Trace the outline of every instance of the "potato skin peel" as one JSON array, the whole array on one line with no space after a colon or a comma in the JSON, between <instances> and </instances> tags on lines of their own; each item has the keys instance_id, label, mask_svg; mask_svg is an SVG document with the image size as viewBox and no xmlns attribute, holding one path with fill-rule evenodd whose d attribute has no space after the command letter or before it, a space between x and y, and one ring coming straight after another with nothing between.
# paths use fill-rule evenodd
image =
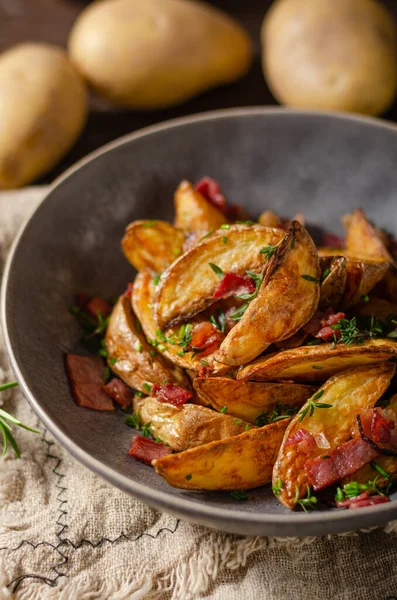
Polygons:
<instances>
[{"instance_id":1,"label":"potato skin peel","mask_svg":"<svg viewBox=\"0 0 397 600\"><path fill-rule=\"evenodd\" d=\"M316 408L311 417L308 412L301 422L299 413L292 419L287 428L273 471L273 486L280 478L283 484L281 492L277 497L280 502L290 508L294 508L296 501L296 497L301 498L305 496L309 482L306 476L304 466L307 461L327 453L350 439L355 426L355 415L365 409L372 408L388 387L395 371L395 364L386 362L379 365L361 367L350 369L330 378L321 389L323 393L318 401L333 406L327 409ZM326 448L315 447L309 454L297 451L297 445L285 446L285 442L297 431L303 428L315 437L320 434L324 435L329 444ZM306 403L301 412L306 408Z\"/></svg>"},{"instance_id":2,"label":"potato skin peel","mask_svg":"<svg viewBox=\"0 0 397 600\"><path fill-rule=\"evenodd\" d=\"M232 366L242 365L254 359L272 343L290 337L302 327L312 316L318 305L320 294L320 269L316 248L309 234L299 222L293 221L286 236L269 263L258 296L252 300L242 318L228 334L222 344L216 358L219 362ZM308 281L302 276L307 276L317 281Z\"/></svg>"},{"instance_id":3,"label":"potato skin peel","mask_svg":"<svg viewBox=\"0 0 397 600\"><path fill-rule=\"evenodd\" d=\"M195 490L241 490L254 488L267 483L271 480L273 466L289 419L285 419L261 428L253 429L240 435L208 444L177 454L170 455L152 462L157 473L165 478L168 484L176 488Z\"/></svg>"}]
</instances>

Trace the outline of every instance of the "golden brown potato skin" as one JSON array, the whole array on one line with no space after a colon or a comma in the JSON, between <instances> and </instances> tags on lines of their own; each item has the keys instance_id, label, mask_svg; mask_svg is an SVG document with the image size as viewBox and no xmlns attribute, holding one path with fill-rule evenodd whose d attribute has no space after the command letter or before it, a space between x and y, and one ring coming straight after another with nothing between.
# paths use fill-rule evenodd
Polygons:
<instances>
[{"instance_id":1,"label":"golden brown potato skin","mask_svg":"<svg viewBox=\"0 0 397 600\"><path fill-rule=\"evenodd\" d=\"M219 362L232 366L242 365L254 359L272 343L288 338L298 331L313 315L318 305L320 294L320 273L319 262L315 245L305 228L297 221L292 221L287 234L270 261L257 297L252 300L242 318L232 329L222 343L216 358Z\"/></svg>"},{"instance_id":2,"label":"golden brown potato skin","mask_svg":"<svg viewBox=\"0 0 397 600\"><path fill-rule=\"evenodd\" d=\"M347 278L346 257L342 256L336 256L334 257L325 257L320 259L320 263L322 274L328 268L330 271L329 275L322 281L320 288L320 296L319 307L326 310L329 306L335 309L339 306L345 290Z\"/></svg>"},{"instance_id":3,"label":"golden brown potato skin","mask_svg":"<svg viewBox=\"0 0 397 600\"><path fill-rule=\"evenodd\" d=\"M305 346L262 357L242 367L237 374L237 379L244 379L258 381L287 380L293 380L297 382L323 382L333 375L349 368L364 365L373 364L387 360L397 354L397 342L387 339L370 339L360 344L347 345L343 344L323 344L316 346Z\"/></svg>"},{"instance_id":4,"label":"golden brown potato skin","mask_svg":"<svg viewBox=\"0 0 397 600\"><path fill-rule=\"evenodd\" d=\"M108 363L114 373L122 379L131 387L144 393L148 392L143 386L144 382L150 385L154 383L173 383L189 389L190 385L187 377L181 369L165 359L158 351L155 356L151 355L156 350L147 342L143 333L138 330L135 317L132 311L130 298L123 294L114 306L106 333L106 348L108 352ZM118 359L114 364L110 361L114 358Z\"/></svg>"},{"instance_id":5,"label":"golden brown potato skin","mask_svg":"<svg viewBox=\"0 0 397 600\"><path fill-rule=\"evenodd\" d=\"M356 416L360 412L366 409L372 408L388 387L395 371L395 365L387 362L382 364L352 369L347 370L330 378L322 388L321 404L330 404L331 408L323 409L319 408L315 409L312 415L308 413L302 420L299 414L294 417L288 426L273 471L273 486L280 478L283 484L280 494L276 498L289 508L294 508L297 499L306 496L308 481L305 471L304 466L307 461L334 449L351 438ZM289 437L302 428L309 432L319 443L307 454L298 451L296 445L284 445Z\"/></svg>"},{"instance_id":6,"label":"golden brown potato skin","mask_svg":"<svg viewBox=\"0 0 397 600\"><path fill-rule=\"evenodd\" d=\"M174 450L183 451L215 441L242 434L247 428L251 429L255 427L244 421L225 414L219 413L206 407L194 404L186 404L180 407L176 407L171 404L160 402L153 397L134 397L134 413L140 413L142 424L150 422L153 433Z\"/></svg>"},{"instance_id":7,"label":"golden brown potato skin","mask_svg":"<svg viewBox=\"0 0 397 600\"><path fill-rule=\"evenodd\" d=\"M69 61L64 51L58 47L42 43L24 43L5 51L0 57L0 112L1 116L0 173L0 189L16 188L25 185L52 168L71 147L79 136L85 124L87 111L87 93L84 83Z\"/></svg>"},{"instance_id":8,"label":"golden brown potato skin","mask_svg":"<svg viewBox=\"0 0 397 600\"><path fill-rule=\"evenodd\" d=\"M69 38L69 53L78 70L86 77L90 84L111 101L137 109L155 109L179 104L209 88L233 81L246 73L251 63L252 52L250 39L240 25L224 13L204 3L181 0L106 0L90 4L80 15L74 25Z\"/></svg>"},{"instance_id":9,"label":"golden brown potato skin","mask_svg":"<svg viewBox=\"0 0 397 600\"><path fill-rule=\"evenodd\" d=\"M135 221L128 225L121 243L123 251L128 261L139 271L146 268L157 273L166 269L182 252L184 240L184 235L182 231L177 229L167 222L163 221L157 221L142 220Z\"/></svg>"},{"instance_id":10,"label":"golden brown potato skin","mask_svg":"<svg viewBox=\"0 0 397 600\"><path fill-rule=\"evenodd\" d=\"M207 444L193 449L156 460L152 463L157 473L164 477L169 485L179 488L197 490L241 490L254 488L267 483L271 480L273 467L289 418L261 428L257 428L237 436Z\"/></svg>"},{"instance_id":11,"label":"golden brown potato skin","mask_svg":"<svg viewBox=\"0 0 397 600\"><path fill-rule=\"evenodd\" d=\"M383 112L391 105L397 89L396 26L393 17L381 3L374 0L276 0L264 18L261 34L262 44L262 64L265 77L274 96L283 104L301 108L355 112L371 115L377 115Z\"/></svg>"},{"instance_id":12,"label":"golden brown potato skin","mask_svg":"<svg viewBox=\"0 0 397 600\"><path fill-rule=\"evenodd\" d=\"M198 396L208 403L218 411L224 407L228 408L226 413L253 423L260 414L273 410L279 402L284 406L300 407L315 392L317 388L310 386L295 384L266 383L236 380L225 377L216 377L202 378L194 378L193 384Z\"/></svg>"},{"instance_id":13,"label":"golden brown potato skin","mask_svg":"<svg viewBox=\"0 0 397 600\"><path fill-rule=\"evenodd\" d=\"M194 232L200 235L206 235L209 231L218 229L221 225L228 222L224 214L205 199L200 192L194 189L190 182L183 180L179 185L174 195L175 215L175 227L183 229L189 232Z\"/></svg>"},{"instance_id":14,"label":"golden brown potato skin","mask_svg":"<svg viewBox=\"0 0 397 600\"><path fill-rule=\"evenodd\" d=\"M344 216L342 220L346 230L346 248L349 253L354 256L375 261L387 261L396 268L397 264L386 248L381 233L368 220L363 210L358 208L351 213Z\"/></svg>"}]
</instances>

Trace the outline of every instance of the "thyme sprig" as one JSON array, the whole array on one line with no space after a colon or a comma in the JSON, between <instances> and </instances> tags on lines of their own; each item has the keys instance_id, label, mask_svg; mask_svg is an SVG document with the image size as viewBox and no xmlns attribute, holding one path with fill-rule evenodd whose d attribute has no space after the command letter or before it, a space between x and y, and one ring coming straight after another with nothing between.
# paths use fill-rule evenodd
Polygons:
<instances>
[{"instance_id":1,"label":"thyme sprig","mask_svg":"<svg viewBox=\"0 0 397 600\"><path fill-rule=\"evenodd\" d=\"M284 405L279 401L271 411L264 412L259 415L255 420L255 425L261 427L296 415L299 409L297 406Z\"/></svg>"},{"instance_id":2,"label":"thyme sprig","mask_svg":"<svg viewBox=\"0 0 397 600\"><path fill-rule=\"evenodd\" d=\"M315 394L312 398L308 400L307 405L301 412L299 412L300 417L299 422L301 422L306 416L309 412L309 417L313 416L315 409L325 409L330 408L333 406L332 404L315 402L324 394L324 390L321 390Z\"/></svg>"},{"instance_id":3,"label":"thyme sprig","mask_svg":"<svg viewBox=\"0 0 397 600\"><path fill-rule=\"evenodd\" d=\"M0 430L2 435L3 447L2 456L5 456L10 445L18 459L22 456L18 445L12 433L12 425L22 428L33 433L38 433L40 432L25 425L18 419L0 407ZM0 392L18 386L18 384L16 381L10 382L0 385Z\"/></svg>"}]
</instances>

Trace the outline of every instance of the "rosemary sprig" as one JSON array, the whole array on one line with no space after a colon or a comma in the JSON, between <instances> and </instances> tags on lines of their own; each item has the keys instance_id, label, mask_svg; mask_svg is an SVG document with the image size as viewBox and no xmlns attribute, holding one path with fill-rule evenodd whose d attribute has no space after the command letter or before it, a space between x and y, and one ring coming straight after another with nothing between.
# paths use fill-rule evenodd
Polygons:
<instances>
[{"instance_id":1,"label":"rosemary sprig","mask_svg":"<svg viewBox=\"0 0 397 600\"><path fill-rule=\"evenodd\" d=\"M255 420L255 425L260 427L294 416L298 412L299 408L295 406L284 405L280 402L275 405L273 410L261 413Z\"/></svg>"},{"instance_id":2,"label":"rosemary sprig","mask_svg":"<svg viewBox=\"0 0 397 600\"><path fill-rule=\"evenodd\" d=\"M17 458L21 458L21 453L18 445L12 433L12 428L11 424L24 429L33 433L38 433L40 432L25 425L18 419L3 409L0 408L0 429L2 436L3 446L2 457L6 454L9 446L11 446ZM0 392L18 386L18 382L8 382L0 386Z\"/></svg>"},{"instance_id":3,"label":"rosemary sprig","mask_svg":"<svg viewBox=\"0 0 397 600\"><path fill-rule=\"evenodd\" d=\"M299 422L301 422L306 416L309 412L309 416L312 417L314 413L315 409L323 409L330 408L334 405L331 404L315 402L324 394L324 390L321 390L315 394L313 398L309 399L306 407L299 413L300 417Z\"/></svg>"},{"instance_id":4,"label":"rosemary sprig","mask_svg":"<svg viewBox=\"0 0 397 600\"><path fill-rule=\"evenodd\" d=\"M277 247L271 244L268 244L268 245L262 248L259 253L264 255L267 259L270 259L276 251L277 249Z\"/></svg>"}]
</instances>

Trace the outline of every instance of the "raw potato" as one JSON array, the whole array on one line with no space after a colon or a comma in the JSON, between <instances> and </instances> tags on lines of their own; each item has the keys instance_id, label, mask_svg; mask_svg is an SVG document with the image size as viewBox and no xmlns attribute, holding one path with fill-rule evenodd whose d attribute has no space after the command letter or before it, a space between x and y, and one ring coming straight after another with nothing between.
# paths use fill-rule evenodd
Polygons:
<instances>
[{"instance_id":1,"label":"raw potato","mask_svg":"<svg viewBox=\"0 0 397 600\"><path fill-rule=\"evenodd\" d=\"M346 345L342 344L323 344L316 346L304 346L291 350L287 350L274 355L264 356L241 368L237 374L237 379L243 379L259 381L286 380L293 380L297 382L322 382L327 380L330 376L352 367L381 362L397 355L397 342L387 339L371 339L359 344Z\"/></svg>"},{"instance_id":2,"label":"raw potato","mask_svg":"<svg viewBox=\"0 0 397 600\"><path fill-rule=\"evenodd\" d=\"M220 411L223 407L227 407L227 414L254 423L256 418L263 413L272 411L279 402L285 407L301 407L308 398L316 391L315 387L296 384L265 383L259 382L237 381L226 377L195 378L193 384L198 396L209 403L214 409Z\"/></svg>"},{"instance_id":3,"label":"raw potato","mask_svg":"<svg viewBox=\"0 0 397 600\"><path fill-rule=\"evenodd\" d=\"M381 3L374 0L276 0L265 17L262 27L262 63L264 74L274 96L283 104L303 108L356 112L371 115L377 115L385 111L392 103L397 89L396 28L393 16Z\"/></svg>"},{"instance_id":4,"label":"raw potato","mask_svg":"<svg viewBox=\"0 0 397 600\"><path fill-rule=\"evenodd\" d=\"M187 377L181 369L169 362L159 353L152 355L154 348L148 344L144 335L138 328L131 306L130 298L126 296L121 296L113 309L106 333L106 348L108 352L108 363L114 373L127 383L131 387L147 394L144 384L152 385L154 383L173 383L189 389L190 385ZM114 358L118 360L112 364Z\"/></svg>"},{"instance_id":5,"label":"raw potato","mask_svg":"<svg viewBox=\"0 0 397 600\"><path fill-rule=\"evenodd\" d=\"M73 145L84 127L87 111L87 92L84 84L67 58L63 50L52 45L40 43L26 43L14 47L0 55L0 104L1 126L0 165L0 189L16 188L25 185L51 169Z\"/></svg>"},{"instance_id":6,"label":"raw potato","mask_svg":"<svg viewBox=\"0 0 397 600\"><path fill-rule=\"evenodd\" d=\"M290 420L286 419L260 428L254 429L240 435L208 444L177 454L167 456L152 462L157 473L164 477L169 485L178 488L196 490L241 490L254 488L267 483L271 480L272 468L277 456L286 427Z\"/></svg>"},{"instance_id":7,"label":"raw potato","mask_svg":"<svg viewBox=\"0 0 397 600\"><path fill-rule=\"evenodd\" d=\"M305 472L305 463L310 460L329 452L350 439L354 428L356 415L364 410L372 408L388 387L395 371L395 365L387 362L380 365L350 369L330 378L322 388L321 404L330 404L331 408L316 408L310 417L309 411L302 420L299 414L294 417L287 428L273 472L273 486L281 478L282 488L277 499L290 509L295 507L297 499L305 496L309 482ZM296 445L285 446L285 441L300 429L304 429L314 436L317 445L307 453L299 452Z\"/></svg>"},{"instance_id":8,"label":"raw potato","mask_svg":"<svg viewBox=\"0 0 397 600\"><path fill-rule=\"evenodd\" d=\"M106 0L89 5L81 14L74 25L69 38L69 51L72 61L93 87L111 101L137 109L155 109L172 106L183 102L209 88L231 82L245 75L250 66L252 55L251 41L241 26L223 12L203 3L184 0Z\"/></svg>"},{"instance_id":9,"label":"raw potato","mask_svg":"<svg viewBox=\"0 0 397 600\"><path fill-rule=\"evenodd\" d=\"M309 234L297 221L293 221L287 234L270 261L257 297L249 305L242 318L230 332L222 343L216 359L220 362L232 366L242 365L254 359L272 343L288 338L298 331L313 315L318 305L320 293L319 287L320 269L316 248Z\"/></svg>"},{"instance_id":10,"label":"raw potato","mask_svg":"<svg viewBox=\"0 0 397 600\"><path fill-rule=\"evenodd\" d=\"M140 414L142 424L150 422L150 427L156 437L160 437L163 442L168 444L173 450L182 451L209 443L218 440L238 435L244 432L248 428L254 428L254 426L228 415L218 413L206 407L194 404L186 404L180 407L176 407L169 403L160 402L155 397L134 397L134 412Z\"/></svg>"},{"instance_id":11,"label":"raw potato","mask_svg":"<svg viewBox=\"0 0 397 600\"><path fill-rule=\"evenodd\" d=\"M209 237L203 240L176 261L164 272L156 289L154 300L154 317L160 329L188 319L214 303L213 294L220 280L208 264L213 263L220 267L224 273L231 272L241 275L245 275L246 270L258 271L263 269L268 259L259 251L268 244L277 245L284 236L284 232L278 229L263 227L259 225L232 225L229 230L219 230ZM221 241L223 236L227 237L227 244Z\"/></svg>"},{"instance_id":12,"label":"raw potato","mask_svg":"<svg viewBox=\"0 0 397 600\"><path fill-rule=\"evenodd\" d=\"M218 229L221 225L228 222L224 214L205 199L201 193L195 190L190 182L184 180L179 185L174 195L175 213L175 227L181 228L190 232L195 232L200 236L208 233L209 231Z\"/></svg>"},{"instance_id":13,"label":"raw potato","mask_svg":"<svg viewBox=\"0 0 397 600\"><path fill-rule=\"evenodd\" d=\"M123 251L128 261L139 271L146 268L158 273L166 269L182 252L184 240L184 233L166 222L161 221L139 220L128 225L121 243Z\"/></svg>"},{"instance_id":14,"label":"raw potato","mask_svg":"<svg viewBox=\"0 0 397 600\"><path fill-rule=\"evenodd\" d=\"M327 268L330 269L329 275L322 281L320 289L320 299L319 304L320 308L326 309L329 307L336 309L339 305L344 294L346 285L347 277L346 258L343 256L338 256L328 259L325 257L320 260L321 270L323 274Z\"/></svg>"}]
</instances>

